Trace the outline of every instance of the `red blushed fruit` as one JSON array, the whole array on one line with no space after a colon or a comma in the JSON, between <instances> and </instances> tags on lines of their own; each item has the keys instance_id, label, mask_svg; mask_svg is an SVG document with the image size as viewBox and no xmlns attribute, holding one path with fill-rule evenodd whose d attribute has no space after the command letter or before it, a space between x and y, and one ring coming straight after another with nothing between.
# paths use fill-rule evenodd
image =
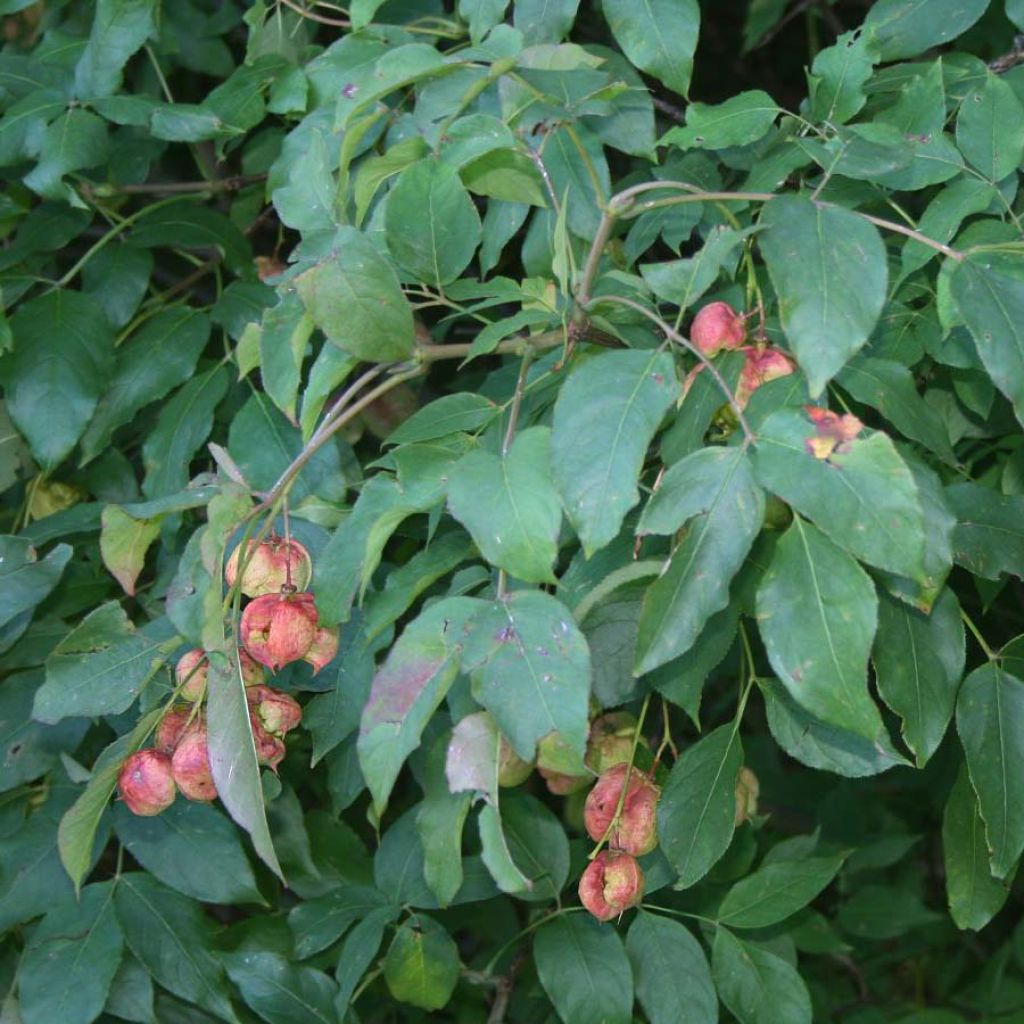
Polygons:
<instances>
[{"instance_id":1,"label":"red blushed fruit","mask_svg":"<svg viewBox=\"0 0 1024 1024\"><path fill-rule=\"evenodd\" d=\"M627 853L611 850L602 850L586 868L580 880L578 892L583 906L598 920L604 922L617 917L626 910L640 903L644 893L644 878L642 870L635 857Z\"/></svg>"},{"instance_id":2,"label":"red blushed fruit","mask_svg":"<svg viewBox=\"0 0 1024 1024\"><path fill-rule=\"evenodd\" d=\"M175 669L176 680L179 687L179 694L182 699L192 702L200 701L205 693L207 681L208 667L205 651L198 647L187 652L179 660Z\"/></svg>"},{"instance_id":3,"label":"red blushed fruit","mask_svg":"<svg viewBox=\"0 0 1024 1024\"><path fill-rule=\"evenodd\" d=\"M745 407L754 391L764 383L792 374L796 368L790 358L781 350L768 347L760 350L754 347L747 347L741 350L745 353L745 361L735 395L737 403L741 409Z\"/></svg>"},{"instance_id":4,"label":"red blushed fruit","mask_svg":"<svg viewBox=\"0 0 1024 1024\"><path fill-rule=\"evenodd\" d=\"M302 709L296 700L287 694L264 685L249 688L246 695L250 706L264 728L268 733L278 736L283 736L299 725L302 719Z\"/></svg>"},{"instance_id":5,"label":"red blushed fruit","mask_svg":"<svg viewBox=\"0 0 1024 1024\"><path fill-rule=\"evenodd\" d=\"M312 645L303 656L304 660L312 666L315 674L317 673L336 657L339 647L339 632L337 628L325 627L319 627L316 631Z\"/></svg>"},{"instance_id":6,"label":"red blushed fruit","mask_svg":"<svg viewBox=\"0 0 1024 1024\"><path fill-rule=\"evenodd\" d=\"M250 720L258 764L269 767L276 772L278 766L286 755L286 746L282 739L269 733L262 725L254 709L250 708Z\"/></svg>"},{"instance_id":7,"label":"red blushed fruit","mask_svg":"<svg viewBox=\"0 0 1024 1024\"><path fill-rule=\"evenodd\" d=\"M241 638L247 653L256 661L275 671L285 665L303 658L313 644L317 631L317 614L312 593L296 593L292 594L272 594L259 597L250 602L244 610L241 621Z\"/></svg>"},{"instance_id":8,"label":"red blushed fruit","mask_svg":"<svg viewBox=\"0 0 1024 1024\"><path fill-rule=\"evenodd\" d=\"M187 729L180 739L171 759L174 780L182 793L187 799L199 801L212 801L217 795L217 790L210 770L206 726L198 722Z\"/></svg>"},{"instance_id":9,"label":"red blushed fruit","mask_svg":"<svg viewBox=\"0 0 1024 1024\"><path fill-rule=\"evenodd\" d=\"M173 803L176 793L171 758L164 752L154 749L136 751L124 761L118 779L118 787L121 799L132 813L141 816L153 816L159 814Z\"/></svg>"},{"instance_id":10,"label":"red blushed fruit","mask_svg":"<svg viewBox=\"0 0 1024 1024\"><path fill-rule=\"evenodd\" d=\"M251 541L237 546L227 562L225 569L225 579L229 587L234 586L237 579L243 548L250 553L239 585L243 595L254 598L281 592L282 588L290 587L300 591L308 588L312 575L312 563L308 550L298 541L287 541L274 535L254 547Z\"/></svg>"},{"instance_id":11,"label":"red blushed fruit","mask_svg":"<svg viewBox=\"0 0 1024 1024\"><path fill-rule=\"evenodd\" d=\"M727 302L714 302L702 308L695 317L690 329L690 340L705 356L712 357L723 349L735 349L740 347L745 339L746 332L745 321Z\"/></svg>"},{"instance_id":12,"label":"red blushed fruit","mask_svg":"<svg viewBox=\"0 0 1024 1024\"><path fill-rule=\"evenodd\" d=\"M608 843L614 849L638 856L648 853L657 846L657 831L656 812L660 791L648 774L632 768L620 818L608 836ZM600 841L608 831L616 813L629 765L624 763L613 766L601 776L588 796L584 810L584 820L588 834L596 841Z\"/></svg>"},{"instance_id":13,"label":"red blushed fruit","mask_svg":"<svg viewBox=\"0 0 1024 1024\"><path fill-rule=\"evenodd\" d=\"M172 754L188 724L191 713L189 709L175 708L166 713L155 730L154 739L154 745L156 749L169 755Z\"/></svg>"}]
</instances>

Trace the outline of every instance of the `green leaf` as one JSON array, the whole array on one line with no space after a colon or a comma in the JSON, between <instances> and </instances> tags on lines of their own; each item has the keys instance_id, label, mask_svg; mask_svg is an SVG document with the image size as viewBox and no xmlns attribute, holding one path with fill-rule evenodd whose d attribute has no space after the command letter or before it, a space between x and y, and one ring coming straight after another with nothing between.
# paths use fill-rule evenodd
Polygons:
<instances>
[{"instance_id":1,"label":"green leaf","mask_svg":"<svg viewBox=\"0 0 1024 1024\"><path fill-rule=\"evenodd\" d=\"M958 147L967 160L990 181L998 182L1016 170L1024 158L1024 109L1010 84L990 71L981 84L968 92L961 103L956 126L956 139Z\"/></svg>"},{"instance_id":2,"label":"green leaf","mask_svg":"<svg viewBox=\"0 0 1024 1024\"><path fill-rule=\"evenodd\" d=\"M482 448L473 450L456 464L449 478L449 507L453 516L467 528L484 557L492 564L527 583L554 583L553 567L558 551L558 538L562 515L560 503L552 480L550 430L545 427L533 427L519 433L507 452L496 455Z\"/></svg>"},{"instance_id":3,"label":"green leaf","mask_svg":"<svg viewBox=\"0 0 1024 1024\"><path fill-rule=\"evenodd\" d=\"M25 538L0 535L0 618L0 626L5 626L21 615L30 612L46 598L58 584L73 552L71 545L59 544L40 561L34 547Z\"/></svg>"},{"instance_id":4,"label":"green leaf","mask_svg":"<svg viewBox=\"0 0 1024 1024\"><path fill-rule=\"evenodd\" d=\"M965 663L965 634L958 601L952 590L945 587L928 616L891 597L883 595L879 605L879 620L873 655L878 691L885 703L902 718L902 738L915 756L918 767L923 767L938 748L952 717Z\"/></svg>"},{"instance_id":5,"label":"green leaf","mask_svg":"<svg viewBox=\"0 0 1024 1024\"><path fill-rule=\"evenodd\" d=\"M157 708L140 718L132 732L119 737L103 751L95 763L91 777L86 787L60 820L57 838L60 860L77 891L92 866L95 838L100 820L115 789L123 760L143 743L160 718L163 709Z\"/></svg>"},{"instance_id":6,"label":"green leaf","mask_svg":"<svg viewBox=\"0 0 1024 1024\"><path fill-rule=\"evenodd\" d=\"M990 488L971 482L963 482L946 487L945 497L957 520L953 535L953 552L956 562L978 576L995 580L1003 573L1024 577L1024 495L1004 495Z\"/></svg>"},{"instance_id":7,"label":"green leaf","mask_svg":"<svg viewBox=\"0 0 1024 1024\"><path fill-rule=\"evenodd\" d=\"M413 921L403 924L397 931L383 962L383 974L391 996L398 1001L430 1011L442 1009L449 1001L457 984L460 968L458 948L443 927L429 917L418 915Z\"/></svg>"},{"instance_id":8,"label":"green leaf","mask_svg":"<svg viewBox=\"0 0 1024 1024\"><path fill-rule=\"evenodd\" d=\"M67 201L78 206L81 202L73 190L62 182L62 178L73 171L93 167L104 162L108 153L108 132L106 122L94 114L80 108L72 108L50 124L43 135L36 166L23 180L28 187L44 198Z\"/></svg>"},{"instance_id":9,"label":"green leaf","mask_svg":"<svg viewBox=\"0 0 1024 1024\"><path fill-rule=\"evenodd\" d=\"M429 149L424 139L418 134L392 146L384 153L379 156L370 156L360 166L353 188L353 197L355 205L355 225L361 227L381 185L421 158ZM449 158L448 162L456 167L460 165ZM482 117L487 115L473 115Z\"/></svg>"},{"instance_id":10,"label":"green leaf","mask_svg":"<svg viewBox=\"0 0 1024 1024\"><path fill-rule=\"evenodd\" d=\"M469 392L457 392L438 399L421 408L394 430L386 440L386 444L404 444L438 439L457 432L475 433L493 420L501 412L495 403L482 395Z\"/></svg>"},{"instance_id":11,"label":"green leaf","mask_svg":"<svg viewBox=\"0 0 1024 1024\"><path fill-rule=\"evenodd\" d=\"M412 310L401 291L398 278L390 263L381 255L367 237L353 228L343 227L336 233L333 250L329 258L298 275L294 280L298 293L310 316L330 341L364 361L385 362L407 358L412 353L414 338Z\"/></svg>"},{"instance_id":12,"label":"green leaf","mask_svg":"<svg viewBox=\"0 0 1024 1024\"><path fill-rule=\"evenodd\" d=\"M238 988L245 1002L260 1017L271 1024L333 1024L337 1019L332 1005L338 988L326 974L310 967L296 966L277 953L260 951L247 951L220 955L231 980Z\"/></svg>"},{"instance_id":13,"label":"green leaf","mask_svg":"<svg viewBox=\"0 0 1024 1024\"><path fill-rule=\"evenodd\" d=\"M518 150L502 149L492 151L474 160L460 170L461 181L470 192L502 202L527 204L531 206L547 207L548 199L539 171L526 154Z\"/></svg>"},{"instance_id":14,"label":"green leaf","mask_svg":"<svg viewBox=\"0 0 1024 1024\"><path fill-rule=\"evenodd\" d=\"M509 842L504 832L501 814L498 807L489 803L482 807L478 819L478 826L481 844L482 858L489 871L502 892L516 894L532 888L532 882L517 866L512 855Z\"/></svg>"},{"instance_id":15,"label":"green leaf","mask_svg":"<svg viewBox=\"0 0 1024 1024\"><path fill-rule=\"evenodd\" d=\"M829 381L864 344L873 331L886 298L887 266L885 248L876 228L856 214L846 209L819 206L807 198L788 196L767 204L759 221L765 229L760 238L761 251L779 298L782 327L806 376L812 399L817 397ZM846 283L856 278L858 288L849 288Z\"/></svg>"},{"instance_id":16,"label":"green leaf","mask_svg":"<svg viewBox=\"0 0 1024 1024\"><path fill-rule=\"evenodd\" d=\"M633 968L637 997L651 1024L718 1024L718 1003L707 960L699 943L683 925L668 918L640 911L629 928L626 941L626 948Z\"/></svg>"},{"instance_id":17,"label":"green leaf","mask_svg":"<svg viewBox=\"0 0 1024 1024\"><path fill-rule=\"evenodd\" d=\"M306 387L303 393L300 418L303 442L308 441L313 433L327 400L355 368L359 361L356 357L332 345L324 345L310 368Z\"/></svg>"},{"instance_id":18,"label":"green leaf","mask_svg":"<svg viewBox=\"0 0 1024 1024\"><path fill-rule=\"evenodd\" d=\"M688 747L672 768L658 804L658 832L661 848L678 875L678 887L687 888L701 880L726 851L734 833L736 804L735 787L743 761L743 750L737 729L730 723L719 727Z\"/></svg>"},{"instance_id":19,"label":"green leaf","mask_svg":"<svg viewBox=\"0 0 1024 1024\"><path fill-rule=\"evenodd\" d=\"M1013 405L1018 419L1024 423L1024 281L1019 276L1019 260L988 251L969 256L957 265L951 279L952 296L960 316L968 328L976 344L978 354L994 383Z\"/></svg>"},{"instance_id":20,"label":"green leaf","mask_svg":"<svg viewBox=\"0 0 1024 1024\"><path fill-rule=\"evenodd\" d=\"M146 473L142 488L146 497L153 498L183 490L189 478L189 465L197 450L208 438L213 425L214 411L227 392L229 385L229 374L225 366L217 366L193 377L162 406L155 429L150 433L142 447L142 455Z\"/></svg>"},{"instance_id":21,"label":"green leaf","mask_svg":"<svg viewBox=\"0 0 1024 1024\"><path fill-rule=\"evenodd\" d=\"M579 534L587 558L614 539L621 527L626 514L640 499L637 482L648 446L661 420L678 396L678 383L670 354L634 350L605 352L592 358L573 372L562 387L555 405L552 438L552 456L555 481L568 517Z\"/></svg>"},{"instance_id":22,"label":"green leaf","mask_svg":"<svg viewBox=\"0 0 1024 1024\"><path fill-rule=\"evenodd\" d=\"M416 826L424 854L424 878L442 907L450 904L464 881L461 854L464 823L473 799L472 794L458 791L458 786L450 786L446 771L451 735L447 730L438 736L427 753L422 770L422 784L424 798L416 818ZM496 739L492 750L496 766L498 749ZM467 720L463 718L456 730ZM468 716L471 720L481 716Z\"/></svg>"},{"instance_id":23,"label":"green leaf","mask_svg":"<svg viewBox=\"0 0 1024 1024\"><path fill-rule=\"evenodd\" d=\"M257 855L279 878L283 876L270 836L244 685L241 676L236 651L210 652L207 680L207 738L210 769L221 801L233 820L248 832Z\"/></svg>"},{"instance_id":24,"label":"green leaf","mask_svg":"<svg viewBox=\"0 0 1024 1024\"><path fill-rule=\"evenodd\" d=\"M924 576L925 519L914 476L886 434L880 432L840 443L825 459L817 457L812 446L817 439L829 437L803 410L781 409L767 418L758 430L758 442L752 459L758 482L807 517L834 542L865 562L917 580Z\"/></svg>"},{"instance_id":25,"label":"green leaf","mask_svg":"<svg viewBox=\"0 0 1024 1024\"><path fill-rule=\"evenodd\" d=\"M883 735L873 742L853 732L828 724L813 716L793 700L783 686L774 679L760 679L759 684L765 699L769 730L776 743L793 758L808 767L854 778L871 776L908 763L892 746L887 736Z\"/></svg>"},{"instance_id":26,"label":"green leaf","mask_svg":"<svg viewBox=\"0 0 1024 1024\"><path fill-rule=\"evenodd\" d=\"M812 1024L811 1000L804 982L794 967L786 961L762 948L742 941L720 926L715 933L712 960L712 970L719 997L740 1024Z\"/></svg>"},{"instance_id":27,"label":"green leaf","mask_svg":"<svg viewBox=\"0 0 1024 1024\"><path fill-rule=\"evenodd\" d=\"M106 451L117 428L132 421L140 409L164 396L193 375L197 361L209 338L210 322L206 315L190 307L179 307L160 311L117 350L112 376L108 382L82 438L83 462L88 462Z\"/></svg>"},{"instance_id":28,"label":"green leaf","mask_svg":"<svg viewBox=\"0 0 1024 1024\"><path fill-rule=\"evenodd\" d=\"M867 664L877 625L877 600L873 583L857 563L814 527L797 517L780 540L757 594L757 621L770 663L794 700L824 722L851 731L874 743L883 731L881 717L868 689Z\"/></svg>"},{"instance_id":29,"label":"green leaf","mask_svg":"<svg viewBox=\"0 0 1024 1024\"><path fill-rule=\"evenodd\" d=\"M118 90L129 58L155 33L159 5L158 0L97 0L89 38L75 69L76 94L84 100L111 95Z\"/></svg>"},{"instance_id":30,"label":"green leaf","mask_svg":"<svg viewBox=\"0 0 1024 1024\"><path fill-rule=\"evenodd\" d=\"M127 945L158 983L180 998L200 1006L230 1024L236 1024L237 1018L231 1006L222 967L211 951L212 927L198 903L165 887L145 873L133 872L119 877L114 897L117 914Z\"/></svg>"},{"instance_id":31,"label":"green leaf","mask_svg":"<svg viewBox=\"0 0 1024 1024\"><path fill-rule=\"evenodd\" d=\"M457 675L464 631L467 623L480 606L474 599L454 597L433 604L408 625L391 649L385 662L375 676L369 700L363 712L358 743L359 761L378 815L383 812L398 774L408 755L419 746L421 734Z\"/></svg>"},{"instance_id":32,"label":"green leaf","mask_svg":"<svg viewBox=\"0 0 1024 1024\"><path fill-rule=\"evenodd\" d=\"M263 903L256 880L237 831L225 816L210 806L179 798L159 816L147 817L134 816L121 803L115 807L114 824L118 839L139 864L166 885L188 896L206 903Z\"/></svg>"},{"instance_id":33,"label":"green leaf","mask_svg":"<svg viewBox=\"0 0 1024 1024\"><path fill-rule=\"evenodd\" d=\"M360 980L377 955L386 926L399 915L399 907L386 907L372 910L355 925L346 937L342 945L335 974L339 989L335 1002L335 1007L339 1020L344 1020L345 1013Z\"/></svg>"},{"instance_id":34,"label":"green leaf","mask_svg":"<svg viewBox=\"0 0 1024 1024\"><path fill-rule=\"evenodd\" d=\"M946 427L937 411L918 394L912 373L903 364L890 360L859 356L839 373L836 380L853 398L877 410L897 429L908 438L922 443L949 465L956 465L956 457L950 445Z\"/></svg>"},{"instance_id":35,"label":"green leaf","mask_svg":"<svg viewBox=\"0 0 1024 1024\"><path fill-rule=\"evenodd\" d=\"M718 104L691 103L686 109L686 126L673 128L659 141L663 145L674 145L684 149L702 148L712 150L722 149L732 146L743 146L758 141L768 132L781 111L770 95L761 90L752 90L739 93Z\"/></svg>"},{"instance_id":36,"label":"green leaf","mask_svg":"<svg viewBox=\"0 0 1024 1024\"><path fill-rule=\"evenodd\" d=\"M684 96L688 94L700 22L700 11L696 0L655 0L639 5L626 0L607 0L602 9L615 39L633 65L656 78L672 91Z\"/></svg>"},{"instance_id":37,"label":"green leaf","mask_svg":"<svg viewBox=\"0 0 1024 1024\"><path fill-rule=\"evenodd\" d=\"M477 701L491 713L518 755L527 761L533 758L537 741L557 730L568 747L583 755L588 731L587 711L591 678L590 651L569 610L554 598L540 590L518 590L499 600L482 606L469 625L463 658L463 670L474 672L473 693Z\"/></svg>"},{"instance_id":38,"label":"green leaf","mask_svg":"<svg viewBox=\"0 0 1024 1024\"><path fill-rule=\"evenodd\" d=\"M143 631L137 631L121 607L114 601L95 608L56 648L46 660L46 680L36 695L32 716L39 721L53 723L70 716L86 717L124 712L132 703L144 685L154 676L178 641L166 620Z\"/></svg>"},{"instance_id":39,"label":"green leaf","mask_svg":"<svg viewBox=\"0 0 1024 1024\"><path fill-rule=\"evenodd\" d=\"M573 24L579 4L579 0L516 0L513 9L513 26L523 32L525 46L549 43L560 43L568 33Z\"/></svg>"},{"instance_id":40,"label":"green leaf","mask_svg":"<svg viewBox=\"0 0 1024 1024\"><path fill-rule=\"evenodd\" d=\"M868 31L856 31L842 34L833 45L820 51L815 55L808 81L809 85L811 118L817 121L838 125L847 122L861 110L868 100L863 87L871 78L878 55L873 35Z\"/></svg>"},{"instance_id":41,"label":"green leaf","mask_svg":"<svg viewBox=\"0 0 1024 1024\"><path fill-rule=\"evenodd\" d=\"M973 25L983 15L991 0L881 0L871 8L864 24L872 30L879 45L881 61L887 62L914 56L957 37Z\"/></svg>"},{"instance_id":42,"label":"green leaf","mask_svg":"<svg viewBox=\"0 0 1024 1024\"><path fill-rule=\"evenodd\" d=\"M266 310L259 328L259 339L261 378L267 395L289 420L295 423L295 408L303 359L314 324L296 293L288 291L282 298L279 304Z\"/></svg>"},{"instance_id":43,"label":"green leaf","mask_svg":"<svg viewBox=\"0 0 1024 1024\"><path fill-rule=\"evenodd\" d=\"M942 842L947 896L950 913L958 928L978 931L983 928L1004 905L1008 897L1013 873L1006 879L994 878L990 871L984 824L966 767L962 765L945 807L942 826Z\"/></svg>"},{"instance_id":44,"label":"green leaf","mask_svg":"<svg viewBox=\"0 0 1024 1024\"><path fill-rule=\"evenodd\" d=\"M533 945L534 958L541 983L564 1024L630 1024L634 997L632 970L621 939L612 927L600 924L586 914L576 913L557 916L537 930Z\"/></svg>"},{"instance_id":45,"label":"green leaf","mask_svg":"<svg viewBox=\"0 0 1024 1024\"><path fill-rule=\"evenodd\" d=\"M154 1019L154 996L152 979L146 970L132 954L126 951L111 984L107 1002L104 1008L105 1012L126 1021L138 1022L138 1024L150 1024Z\"/></svg>"},{"instance_id":46,"label":"green leaf","mask_svg":"<svg viewBox=\"0 0 1024 1024\"><path fill-rule=\"evenodd\" d=\"M563 204L569 229L576 235L589 240L598 228L602 211L611 192L610 173L600 138L581 124L576 124L571 133L563 127L544 136L543 160L555 195L565 200Z\"/></svg>"},{"instance_id":47,"label":"green leaf","mask_svg":"<svg viewBox=\"0 0 1024 1024\"><path fill-rule=\"evenodd\" d=\"M100 548L104 565L119 582L127 595L134 596L136 582L144 567L147 550L160 533L160 519L134 519L116 505L108 505L103 509Z\"/></svg>"},{"instance_id":48,"label":"green leaf","mask_svg":"<svg viewBox=\"0 0 1024 1024\"><path fill-rule=\"evenodd\" d=\"M288 922L295 939L295 957L301 961L333 945L349 928L352 924L361 920L388 902L386 896L373 887L360 885L344 885L323 896L301 902L288 913Z\"/></svg>"},{"instance_id":49,"label":"green leaf","mask_svg":"<svg viewBox=\"0 0 1024 1024\"><path fill-rule=\"evenodd\" d=\"M743 563L764 519L764 496L754 481L745 449L706 448L672 466L642 516L637 532L673 533L695 515L659 578L649 587L645 595L638 626L635 675L646 673L685 653L696 642L709 618L728 604L730 582Z\"/></svg>"},{"instance_id":50,"label":"green leaf","mask_svg":"<svg viewBox=\"0 0 1024 1024\"><path fill-rule=\"evenodd\" d=\"M444 285L456 279L467 267L481 239L481 222L475 207L455 168L432 158L425 158L402 171L388 196L385 217L385 231L388 247L398 264L418 280L434 286Z\"/></svg>"},{"instance_id":51,"label":"green leaf","mask_svg":"<svg viewBox=\"0 0 1024 1024\"><path fill-rule=\"evenodd\" d=\"M995 663L989 663L973 671L964 680L958 697L956 713L957 730L964 748L971 781L984 823L992 877L1005 878L1014 867L1024 847L1024 682L1007 673Z\"/></svg>"},{"instance_id":52,"label":"green leaf","mask_svg":"<svg viewBox=\"0 0 1024 1024\"><path fill-rule=\"evenodd\" d=\"M104 1008L111 983L121 962L124 944L112 901L114 882L104 882L88 886L81 892L79 902L58 903L32 933L19 965L18 979L21 1019L25 1024L91 1024Z\"/></svg>"},{"instance_id":53,"label":"green leaf","mask_svg":"<svg viewBox=\"0 0 1024 1024\"><path fill-rule=\"evenodd\" d=\"M720 924L735 928L763 928L785 920L808 904L831 882L846 858L844 854L833 856L819 856L769 864L733 885L719 906L717 918Z\"/></svg>"},{"instance_id":54,"label":"green leaf","mask_svg":"<svg viewBox=\"0 0 1024 1024\"><path fill-rule=\"evenodd\" d=\"M645 280L658 298L676 305L682 310L688 309L713 285L724 265L735 266L733 255L744 239L755 232L756 228L737 230L724 225L717 225L708 235L704 245L695 255L678 260L653 264L642 264L639 269ZM719 397L724 398L719 390Z\"/></svg>"},{"instance_id":55,"label":"green leaf","mask_svg":"<svg viewBox=\"0 0 1024 1024\"><path fill-rule=\"evenodd\" d=\"M530 881L530 890L516 893L517 898L531 902L548 903L558 900L570 872L570 851L568 838L561 821L542 802L526 793L505 790L501 796L501 828L515 867Z\"/></svg>"},{"instance_id":56,"label":"green leaf","mask_svg":"<svg viewBox=\"0 0 1024 1024\"><path fill-rule=\"evenodd\" d=\"M52 469L68 455L86 427L110 375L114 357L112 328L95 300L77 291L60 289L22 304L10 322L15 341L14 352L0 359L0 374L5 390L7 410L43 468Z\"/></svg>"}]
</instances>

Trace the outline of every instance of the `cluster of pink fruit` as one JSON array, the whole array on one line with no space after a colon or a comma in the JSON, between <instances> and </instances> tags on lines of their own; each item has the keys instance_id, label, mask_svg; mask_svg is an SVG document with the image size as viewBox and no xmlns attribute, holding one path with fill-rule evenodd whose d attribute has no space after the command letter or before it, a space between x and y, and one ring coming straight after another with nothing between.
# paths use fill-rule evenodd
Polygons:
<instances>
[{"instance_id":1,"label":"cluster of pink fruit","mask_svg":"<svg viewBox=\"0 0 1024 1024\"><path fill-rule=\"evenodd\" d=\"M782 350L766 345L743 345L746 338L746 317L739 315L727 302L713 302L701 309L695 317L690 329L690 340L705 356L712 358L724 350L740 350L745 358L735 396L737 404L741 410L746 406L755 390L764 383L794 373L794 363ZM699 365L688 376L684 386L684 395L703 366Z\"/></svg>"},{"instance_id":2,"label":"cluster of pink fruit","mask_svg":"<svg viewBox=\"0 0 1024 1024\"><path fill-rule=\"evenodd\" d=\"M337 655L338 630L320 626L312 594L306 592L312 575L312 563L307 549L297 542L273 536L259 544L245 545L248 556L239 575L242 545L235 550L225 569L226 582L250 599L240 620L242 648L238 654L258 763L276 770L286 753L284 737L302 721L301 707L291 696L264 684L264 666L274 671L290 663L305 659L317 672ZM202 707L206 695L209 664L206 652L198 648L188 651L176 664L177 696L185 703L168 708L156 729L153 747L134 752L123 762L117 782L121 798L132 813L144 816L157 815L173 803L178 790L189 800L209 801L218 796L210 765L205 717Z\"/></svg>"}]
</instances>

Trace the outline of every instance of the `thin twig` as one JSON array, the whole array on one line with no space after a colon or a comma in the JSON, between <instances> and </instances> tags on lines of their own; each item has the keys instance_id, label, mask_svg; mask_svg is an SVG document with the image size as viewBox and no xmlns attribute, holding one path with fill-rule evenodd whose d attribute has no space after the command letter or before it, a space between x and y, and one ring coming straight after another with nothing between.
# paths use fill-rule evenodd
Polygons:
<instances>
[{"instance_id":1,"label":"thin twig","mask_svg":"<svg viewBox=\"0 0 1024 1024\"><path fill-rule=\"evenodd\" d=\"M86 196L94 195L104 197L112 195L151 194L176 195L174 194L230 192L237 191L249 185L264 181L267 177L266 173L235 175L219 179L200 181L130 184L115 186L87 186L82 189Z\"/></svg>"},{"instance_id":2,"label":"thin twig","mask_svg":"<svg viewBox=\"0 0 1024 1024\"><path fill-rule=\"evenodd\" d=\"M344 19L338 19L332 18L312 12L302 7L294 0L277 0L278 3L282 4L295 12L304 18L318 23L341 28L351 28L351 22Z\"/></svg>"},{"instance_id":3,"label":"thin twig","mask_svg":"<svg viewBox=\"0 0 1024 1024\"><path fill-rule=\"evenodd\" d=\"M610 302L627 307L641 314L658 326L669 340L685 348L695 355L712 377L726 398L736 417L745 437L746 443L752 443L757 439L745 417L742 409L728 385L712 362L699 348L673 328L659 316L634 300L625 297L601 295L599 301Z\"/></svg>"},{"instance_id":4,"label":"thin twig","mask_svg":"<svg viewBox=\"0 0 1024 1024\"><path fill-rule=\"evenodd\" d=\"M682 122L686 119L683 111L679 108L660 97L652 96L652 102L655 108L678 122Z\"/></svg>"}]
</instances>

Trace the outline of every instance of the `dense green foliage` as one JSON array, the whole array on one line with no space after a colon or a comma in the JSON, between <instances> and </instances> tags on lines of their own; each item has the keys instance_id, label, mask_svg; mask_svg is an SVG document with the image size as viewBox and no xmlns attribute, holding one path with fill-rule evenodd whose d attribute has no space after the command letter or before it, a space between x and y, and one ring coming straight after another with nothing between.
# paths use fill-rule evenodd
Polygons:
<instances>
[{"instance_id":1,"label":"dense green foliage","mask_svg":"<svg viewBox=\"0 0 1024 1024\"><path fill-rule=\"evenodd\" d=\"M352 0L349 7L309 0L0 0L0 577L0 1020L5 1024L444 1021L534 1024L950 1024L1024 1021L1024 891L1015 876L1024 846L1024 260L1024 56L1022 0L647 0ZM280 765L267 764L241 671L241 588L225 581L225 560L243 541L280 535L310 550L319 638L340 630L340 651L315 673L309 638L270 682L303 705ZM629 846L625 797L596 844L584 828L585 790L603 769L592 720L613 710L605 741L659 787L656 849L643 853L644 904L600 924L580 906L576 885L600 845ZM115 792L125 758L156 743L184 691L175 663L197 646L209 656L201 706L217 801L176 800L159 815L135 816ZM693 321L706 306L735 332L719 353Z\"/></svg>"}]
</instances>

